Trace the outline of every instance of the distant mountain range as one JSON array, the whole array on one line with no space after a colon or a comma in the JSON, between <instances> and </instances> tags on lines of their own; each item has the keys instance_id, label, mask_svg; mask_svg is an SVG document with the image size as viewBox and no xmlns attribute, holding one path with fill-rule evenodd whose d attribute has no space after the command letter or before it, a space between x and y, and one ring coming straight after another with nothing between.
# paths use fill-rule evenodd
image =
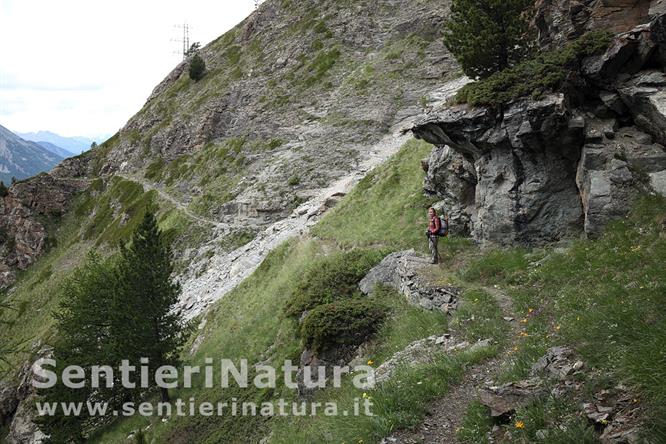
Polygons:
<instances>
[{"instance_id":1,"label":"distant mountain range","mask_svg":"<svg viewBox=\"0 0 666 444\"><path fill-rule=\"evenodd\" d=\"M37 143L25 140L7 129L0 125L0 180L7 184L11 183L11 178L22 179L27 178L43 172L49 171L63 159L72 155L71 153L67 156L57 154Z\"/></svg>"},{"instance_id":2,"label":"distant mountain range","mask_svg":"<svg viewBox=\"0 0 666 444\"><path fill-rule=\"evenodd\" d=\"M44 141L39 141L34 143L36 143L51 152L55 154L64 158L75 156L76 154L72 152L58 146L52 143Z\"/></svg>"},{"instance_id":3,"label":"distant mountain range","mask_svg":"<svg viewBox=\"0 0 666 444\"><path fill-rule=\"evenodd\" d=\"M37 131L39 132L19 133L15 133L26 140L36 142L38 143L43 142L50 144L49 146L44 146L51 151L51 145L53 145L70 153L70 154L64 157L69 157L72 155L77 155L89 149L94 140L89 138L81 137L64 137L49 131Z\"/></svg>"}]
</instances>

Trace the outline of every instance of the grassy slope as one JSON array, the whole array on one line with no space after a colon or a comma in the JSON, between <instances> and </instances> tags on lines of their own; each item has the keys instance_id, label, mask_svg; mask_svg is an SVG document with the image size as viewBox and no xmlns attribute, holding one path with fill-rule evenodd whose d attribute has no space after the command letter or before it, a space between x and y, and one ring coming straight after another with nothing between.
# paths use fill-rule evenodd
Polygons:
<instances>
[{"instance_id":1,"label":"grassy slope","mask_svg":"<svg viewBox=\"0 0 666 444\"><path fill-rule=\"evenodd\" d=\"M599 241L577 241L567 252L509 250L492 252L479 259L472 260L461 272L466 278L504 287L513 296L517 310L525 315L525 336L504 370L503 379L508 381L525 377L531 365L550 346L568 344L578 352L590 370L584 382L584 392L588 393L622 384L628 387L646 416L646 433L653 438L666 436L666 332L666 272L666 234L663 227L666 216L666 200L658 197L646 197L640 200L628 218L611 225ZM586 424L576 417L578 406L547 397L518 412L516 419L525 422L525 430L513 430L515 441L535 440L537 430L548 430L549 442L565 442L575 435L580 442L596 442ZM469 442L486 442L485 432L490 426L477 405L468 414L468 424L462 435ZM557 428L563 423L569 426L565 433Z\"/></svg>"},{"instance_id":2,"label":"grassy slope","mask_svg":"<svg viewBox=\"0 0 666 444\"><path fill-rule=\"evenodd\" d=\"M450 324L469 340L492 337L502 345L505 331L497 321L499 310L481 287L498 284L514 297L518 311L526 313L526 335L504 371L504 380L520 378L549 345L572 344L590 366L603 371L603 378L589 381L590 387L612 386L621 381L635 387L641 403L652 410L654 433L663 431L664 379L664 355L659 346L666 340L663 320L664 262L666 255L662 225L666 208L663 199L651 198L639 205L631 219L614 225L602 240L576 243L568 252L508 250L481 253L467 242L453 239L442 246L447 260L437 279L465 287L464 304ZM314 228L315 239L295 239L272 252L256 273L214 307L200 332L206 338L194 356L186 355L186 363L202 365L204 357L248 358L251 362L264 360L276 363L288 358L297 361L301 350L294 323L281 312L304 269L320 256L351 247L425 250L421 218L428 203L420 194L422 175L419 161L430 149L427 145L411 141L392 159L374 171ZM494 348L475 355L464 354L438 359L432 364L411 370L403 369L393 381L369 394L376 404L374 418L335 417L262 420L258 418L174 418L163 424L159 419L133 418L121 421L96 435L92 441L120 443L134 430L152 425L147 434L155 442L254 442L272 432L274 442L374 442L399 427L415 425L425 413L428 400L445 392L461 375L466 366L502 350ZM399 295L389 291L381 297L392 310L390 319L364 353L377 365L414 340L448 330L445 317L409 307ZM37 265L39 271L21 279L15 300L30 300L37 291L54 287L53 281L45 278L49 265L61 270L83 252L67 249L68 245L83 245L76 240L85 232L92 232L88 243L93 245L102 238L112 239L123 233L111 214L78 228L74 220L64 223L57 247ZM526 429L513 431L515 440L532 439L540 428L563 434L561 442L586 435L593 440L590 429L573 415L574 406L545 399L517 414L526 423ZM280 398L295 399L295 393L284 388L272 391L197 388L173 393L178 397L212 401L243 399L259 401ZM100 207L95 214L104 214L107 191L116 187L112 194L126 196L122 208L136 208L135 215L156 197L136 191L132 182L120 181L97 197ZM473 404L460 437L470 442L482 442L489 425L485 409ZM47 300L35 300L31 317L42 304L42 314L16 327L31 339L31 329L41 329L48 338ZM341 390L326 389L317 396L347 405L360 393L349 388ZM165 211L162 223L176 228L181 225L179 214ZM76 207L83 211L92 202L84 195ZM567 432L557 432L558 422L571 424Z\"/></svg>"},{"instance_id":3,"label":"grassy slope","mask_svg":"<svg viewBox=\"0 0 666 444\"><path fill-rule=\"evenodd\" d=\"M470 340L493 336L501 345L506 340L494 300L483 291L482 286L499 285L511 295L519 312L524 312L528 321L517 351L509 350L503 380L520 378L549 345L569 344L577 348L590 367L604 371L603 383L611 387L621 381L635 386L643 403L659 414L664 403L663 352L657 348L664 343L663 303L659 297L664 294L664 237L656 217L666 210L663 200L651 199L638 206L631 219L613 226L602 240L578 242L567 252L511 250L481 252L463 240L453 240L443 246L448 259L438 278L465 287L464 303L451 324ZM227 356L279 362L285 358L297 359L301 349L294 324L286 320L281 312L303 269L320 255L351 248L423 248L420 219L428 202L421 197L419 161L429 150L427 146L412 141L392 159L372 173L313 229L316 238L292 241L273 253L256 273L215 307L207 319L202 347L187 362L200 364L204 356L214 357ZM167 425L155 421L148 434L158 442L166 439L172 442L236 442L257 440L273 431L273 442L376 442L396 428L415 425L423 415L429 399L442 394L459 378L466 366L501 350L500 346L477 356L461 355L437 359L434 364L413 370L404 369L392 382L368 394L376 404L374 418L331 417L263 420L230 418L172 420ZM365 357L377 365L412 340L446 330L445 319L407 306L396 293L382 296L393 309L391 319L365 352ZM538 429L549 430L554 443L580 439L595 442L593 431L574 413L576 405L545 399L519 412L516 419L525 421L525 430L512 430L514 440L533 439ZM491 425L484 408L473 402L460 436L468 442L485 442L485 433ZM178 393L206 400L223 400L242 395L259 401L281 396L292 400L295 394L283 388L275 393L214 391ZM98 439L102 442L122 442L132 430L148 425L148 420L135 418L118 424ZM349 405L359 392L349 389L320 391L318 400L338 400L341 405ZM597 379L589 381L590 390L602 383ZM558 430L558 424L568 424L567 431ZM540 267L534 264L545 258Z\"/></svg>"},{"instance_id":4,"label":"grassy slope","mask_svg":"<svg viewBox=\"0 0 666 444\"><path fill-rule=\"evenodd\" d=\"M286 359L298 360L302 347L296 335L296 324L287 318L283 311L305 268L323 254L329 254L354 245L425 249L420 233L427 202L420 197L421 178L420 159L432 149L424 143L410 142L390 161L376 170L333 211L321 222L316 231L319 236L326 232L326 239L299 239L289 242L270 254L258 271L216 305L208 315L205 327L200 333L206 338L197 352L185 358L188 364L202 365L204 357L238 359L243 357L252 362L267 360L276 364ZM401 373L400 383L391 384L371 394L381 416L374 418L328 418L320 420L309 418L267 421L256 418L181 418L164 423L154 419L133 418L116 424L95 438L100 442L124 442L127 435L139 427L145 428L152 423L147 435L158 442L254 442L273 432L274 442L320 442L332 439L337 442L362 439L372 442L400 426L415 425L424 414L427 400L446 391L449 383L459 377L467 363L481 359L494 350L486 350L476 354L445 358L431 365ZM378 365L412 341L448 331L446 319L442 314L427 312L411 307L395 292L382 293L381 302L391 308L391 316L378 335L365 350L365 358ZM192 389L174 394L180 397L194 396L200 401L227 401L234 397L241 399L266 400L280 398L295 399L294 392L283 388L274 393L255 390ZM341 405L349 406L361 393L346 384L343 390L327 389L317 395L324 400L338 400ZM380 194L385 196L380 210L365 214L367 218L350 220L346 214L357 212L360 205L367 209ZM387 218L387 214L403 214L402 218ZM365 225L379 229L366 231ZM470 339L479 339L471 332ZM484 304L484 309L493 304Z\"/></svg>"}]
</instances>

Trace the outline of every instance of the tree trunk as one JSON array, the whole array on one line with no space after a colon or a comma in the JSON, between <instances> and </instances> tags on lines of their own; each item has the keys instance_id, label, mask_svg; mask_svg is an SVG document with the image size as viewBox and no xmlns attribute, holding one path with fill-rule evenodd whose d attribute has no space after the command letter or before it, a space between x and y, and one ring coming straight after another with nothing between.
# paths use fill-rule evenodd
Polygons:
<instances>
[{"instance_id":1,"label":"tree trunk","mask_svg":"<svg viewBox=\"0 0 666 444\"><path fill-rule=\"evenodd\" d=\"M163 387L160 387L160 391L161 399L163 402L170 402L170 399L168 389Z\"/></svg>"}]
</instances>

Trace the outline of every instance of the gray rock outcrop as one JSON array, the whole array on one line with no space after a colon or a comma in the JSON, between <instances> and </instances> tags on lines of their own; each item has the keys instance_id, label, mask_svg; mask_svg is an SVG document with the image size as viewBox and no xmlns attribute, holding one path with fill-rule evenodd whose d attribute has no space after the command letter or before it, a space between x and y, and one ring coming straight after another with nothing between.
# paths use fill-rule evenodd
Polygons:
<instances>
[{"instance_id":1,"label":"gray rock outcrop","mask_svg":"<svg viewBox=\"0 0 666 444\"><path fill-rule=\"evenodd\" d=\"M436 145L429 159L422 163L426 172L424 191L442 198L440 205L453 214L452 224L462 234L468 232L480 243L515 244L542 244L582 235L599 236L608 222L625 216L631 207L633 199L642 192L665 193L666 181L666 75L655 67L665 67L661 52L666 46L666 16L659 15L650 22L618 35L604 53L584 59L579 79L586 85L584 95L580 89L547 95L539 99L525 98L516 100L501 110L463 105L447 106L429 113L412 130L416 136Z\"/></svg>"},{"instance_id":2,"label":"gray rock outcrop","mask_svg":"<svg viewBox=\"0 0 666 444\"><path fill-rule=\"evenodd\" d=\"M365 276L358 285L363 294L371 294L377 285L384 285L392 287L404 295L409 303L427 310L438 310L447 313L457 308L460 291L457 287L436 285L431 283L421 275L422 270L429 265L428 260L416 254L414 250L408 250L390 254L386 257Z\"/></svg>"}]
</instances>

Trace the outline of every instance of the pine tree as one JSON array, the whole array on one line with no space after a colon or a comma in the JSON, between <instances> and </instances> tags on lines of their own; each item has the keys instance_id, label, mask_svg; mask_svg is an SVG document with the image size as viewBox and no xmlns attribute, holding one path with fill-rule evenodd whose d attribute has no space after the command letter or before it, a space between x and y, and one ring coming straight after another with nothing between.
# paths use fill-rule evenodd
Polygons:
<instances>
[{"instance_id":1,"label":"pine tree","mask_svg":"<svg viewBox=\"0 0 666 444\"><path fill-rule=\"evenodd\" d=\"M134 233L129 246L121 248L121 259L119 264L118 275L120 289L114 301L113 324L113 337L122 343L117 346L126 353L126 358L138 368L141 364L140 358L149 358L149 371L152 375L158 367L165 365L177 366L179 362L179 351L186 338L179 315L173 310L180 293L180 286L172 281L173 266L171 249L158 225L154 213L148 212ZM169 401L168 390L161 388L162 400Z\"/></svg>"},{"instance_id":2,"label":"pine tree","mask_svg":"<svg viewBox=\"0 0 666 444\"><path fill-rule=\"evenodd\" d=\"M94 365L108 365L116 369L121 359L120 351L113 349L114 343L111 339L110 309L118 287L114 267L110 261L103 262L98 255L91 253L82 267L76 270L63 284L63 297L59 310L55 315L58 333L54 344L53 357L56 361L59 370L69 365L76 365L82 367L86 373L86 384L84 388L74 389L64 386L61 380L52 388L38 391L42 402L60 403L65 402L85 403L93 397L108 401L110 409L118 406L122 397L117 379L114 388L107 388L104 380L100 380L101 388L97 389L90 387L90 368ZM90 418L85 406L79 415L65 415L59 408L55 416L45 416L38 419L39 427L50 437L47 442L57 443L70 442L85 442L86 432L98 418Z\"/></svg>"},{"instance_id":3,"label":"pine tree","mask_svg":"<svg viewBox=\"0 0 666 444\"><path fill-rule=\"evenodd\" d=\"M528 31L527 10L534 0L453 0L450 17L446 23L445 44L458 61L466 75L472 78L484 78L513 65L524 59L531 49L533 43Z\"/></svg>"},{"instance_id":4,"label":"pine tree","mask_svg":"<svg viewBox=\"0 0 666 444\"><path fill-rule=\"evenodd\" d=\"M2 198L8 195L9 191L3 181L0 181L0 198Z\"/></svg>"},{"instance_id":5,"label":"pine tree","mask_svg":"<svg viewBox=\"0 0 666 444\"><path fill-rule=\"evenodd\" d=\"M205 62L198 54L194 54L190 60L189 69L189 76L193 81L198 81L204 77L206 69Z\"/></svg>"}]
</instances>

